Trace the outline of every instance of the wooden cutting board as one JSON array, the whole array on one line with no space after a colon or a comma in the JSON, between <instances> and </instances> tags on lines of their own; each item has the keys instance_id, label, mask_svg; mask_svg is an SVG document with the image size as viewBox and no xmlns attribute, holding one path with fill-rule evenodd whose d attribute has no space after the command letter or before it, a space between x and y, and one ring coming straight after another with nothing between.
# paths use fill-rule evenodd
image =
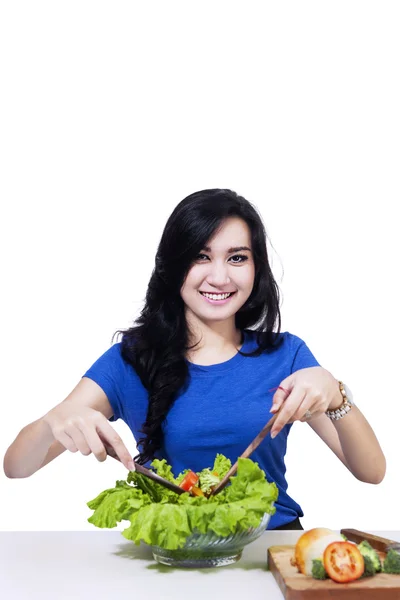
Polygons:
<instances>
[{"instance_id":1,"label":"wooden cutting board","mask_svg":"<svg viewBox=\"0 0 400 600\"><path fill-rule=\"evenodd\" d=\"M340 584L329 579L323 580L317 580L297 572L297 568L291 565L291 559L294 555L294 546L283 545L268 547L268 566L275 578L286 600L331 600L335 597L339 600L400 600L400 575L392 575L380 573L375 576L361 579L348 584ZM367 539L376 550L383 560L386 554L381 550L391 541L351 529L342 531L350 541L358 542L362 539Z\"/></svg>"}]
</instances>

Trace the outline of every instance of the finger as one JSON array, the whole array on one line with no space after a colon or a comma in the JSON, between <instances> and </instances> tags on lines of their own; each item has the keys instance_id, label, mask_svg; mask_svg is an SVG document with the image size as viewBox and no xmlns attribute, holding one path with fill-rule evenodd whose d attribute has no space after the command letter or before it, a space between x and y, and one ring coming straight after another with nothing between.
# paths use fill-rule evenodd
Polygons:
<instances>
[{"instance_id":1,"label":"finger","mask_svg":"<svg viewBox=\"0 0 400 600\"><path fill-rule=\"evenodd\" d=\"M321 415L325 411L321 411L316 404L311 404L308 400L302 405L300 406L298 412L295 416L296 420L303 422L308 422L316 417ZM308 410L312 414L306 414Z\"/></svg>"},{"instance_id":2,"label":"finger","mask_svg":"<svg viewBox=\"0 0 400 600\"><path fill-rule=\"evenodd\" d=\"M286 400L284 405L281 409L273 426L271 430L271 438L274 438L291 419L296 412L298 407L302 402L307 392L302 388L294 388L289 395Z\"/></svg>"},{"instance_id":3,"label":"finger","mask_svg":"<svg viewBox=\"0 0 400 600\"><path fill-rule=\"evenodd\" d=\"M62 444L65 448L71 452L75 453L79 451L75 444L71 437L64 432L64 430L60 430L54 429L53 434L54 438Z\"/></svg>"},{"instance_id":4,"label":"finger","mask_svg":"<svg viewBox=\"0 0 400 600\"><path fill-rule=\"evenodd\" d=\"M96 429L92 426L87 426L86 424L82 424L81 428L84 435L91 450L91 451L99 462L104 462L107 457L107 452L105 446Z\"/></svg>"},{"instance_id":5,"label":"finger","mask_svg":"<svg viewBox=\"0 0 400 600\"><path fill-rule=\"evenodd\" d=\"M298 421L304 423L309 422L317 415L311 414L311 416L305 416L301 418L297 419Z\"/></svg>"},{"instance_id":6,"label":"finger","mask_svg":"<svg viewBox=\"0 0 400 600\"><path fill-rule=\"evenodd\" d=\"M100 423L97 428L102 437L115 452L119 459L124 465L127 469L132 471L136 469L131 455L123 442L121 438L115 430L109 425L108 421L103 422L105 423Z\"/></svg>"},{"instance_id":7,"label":"finger","mask_svg":"<svg viewBox=\"0 0 400 600\"><path fill-rule=\"evenodd\" d=\"M277 412L290 394L292 387L291 383L287 377L276 389L272 402L272 406L270 412Z\"/></svg>"},{"instance_id":8,"label":"finger","mask_svg":"<svg viewBox=\"0 0 400 600\"><path fill-rule=\"evenodd\" d=\"M279 392L279 393L274 394L272 405L270 411L274 413L277 412L290 393L290 391L280 386L277 388L273 388L280 391Z\"/></svg>"},{"instance_id":9,"label":"finger","mask_svg":"<svg viewBox=\"0 0 400 600\"><path fill-rule=\"evenodd\" d=\"M309 410L312 415L312 417L322 415L325 411L323 400L323 395L319 392L314 389L308 389L305 397L301 405L299 406L294 418L296 420L303 421L301 422L309 421L311 416L305 417L305 413Z\"/></svg>"},{"instance_id":10,"label":"finger","mask_svg":"<svg viewBox=\"0 0 400 600\"><path fill-rule=\"evenodd\" d=\"M75 444L77 448L84 456L88 456L91 452L91 450L83 433L76 425L65 425L65 432L71 437Z\"/></svg>"},{"instance_id":11,"label":"finger","mask_svg":"<svg viewBox=\"0 0 400 600\"><path fill-rule=\"evenodd\" d=\"M316 410L315 406L310 398L306 395L303 401L298 408L297 412L293 416L293 421L298 421L305 422L309 421L312 417L316 415ZM308 410L309 412L311 414L308 414Z\"/></svg>"}]
</instances>

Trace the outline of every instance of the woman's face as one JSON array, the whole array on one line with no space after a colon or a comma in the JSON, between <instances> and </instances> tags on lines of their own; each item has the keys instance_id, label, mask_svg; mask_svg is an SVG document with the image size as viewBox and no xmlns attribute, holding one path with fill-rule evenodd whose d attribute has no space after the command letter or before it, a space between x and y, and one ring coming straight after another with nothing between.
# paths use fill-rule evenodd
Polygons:
<instances>
[{"instance_id":1,"label":"woman's face","mask_svg":"<svg viewBox=\"0 0 400 600\"><path fill-rule=\"evenodd\" d=\"M208 242L195 259L181 290L181 295L187 310L203 322L226 320L234 316L238 310L242 307L249 297L253 288L255 272L251 243L251 232L246 222L236 216L225 219L221 228Z\"/></svg>"}]
</instances>

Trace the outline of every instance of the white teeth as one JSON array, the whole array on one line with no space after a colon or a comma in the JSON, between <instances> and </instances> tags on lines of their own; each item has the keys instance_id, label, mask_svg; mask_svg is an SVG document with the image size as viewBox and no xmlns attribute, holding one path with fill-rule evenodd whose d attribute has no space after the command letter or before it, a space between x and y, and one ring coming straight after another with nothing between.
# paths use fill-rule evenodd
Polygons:
<instances>
[{"instance_id":1,"label":"white teeth","mask_svg":"<svg viewBox=\"0 0 400 600\"><path fill-rule=\"evenodd\" d=\"M210 294L202 292L201 292L204 296L210 299L217 300L222 300L228 298L231 294L232 293L222 294Z\"/></svg>"}]
</instances>

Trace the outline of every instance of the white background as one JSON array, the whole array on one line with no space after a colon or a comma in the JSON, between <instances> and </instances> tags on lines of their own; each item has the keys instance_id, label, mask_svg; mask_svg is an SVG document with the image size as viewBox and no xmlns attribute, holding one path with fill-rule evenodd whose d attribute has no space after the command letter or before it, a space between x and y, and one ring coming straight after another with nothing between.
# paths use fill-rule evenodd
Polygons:
<instances>
[{"instance_id":1,"label":"white background","mask_svg":"<svg viewBox=\"0 0 400 600\"><path fill-rule=\"evenodd\" d=\"M0 14L1 88L1 252L2 262L0 452L2 456L21 428L65 398L89 366L108 348L114 331L130 326L140 309L164 224L176 204L191 192L210 187L230 187L258 206L274 248L273 267L283 293L283 328L303 338L324 366L351 386L356 401L373 426L387 458L387 477L378 487L356 481L306 424L297 423L292 429L287 458L289 492L304 508L303 526L354 527L365 529L400 529L397 492L399 402L398 369L398 219L394 216L399 199L400 90L399 85L399 10L397 2L257 2L211 1L115 2L72 0L65 2L4 2ZM92 530L86 502L127 474L119 463L66 453L29 479L10 480L0 473L1 501L0 530ZM136 445L125 423L114 424L133 454Z\"/></svg>"}]
</instances>

